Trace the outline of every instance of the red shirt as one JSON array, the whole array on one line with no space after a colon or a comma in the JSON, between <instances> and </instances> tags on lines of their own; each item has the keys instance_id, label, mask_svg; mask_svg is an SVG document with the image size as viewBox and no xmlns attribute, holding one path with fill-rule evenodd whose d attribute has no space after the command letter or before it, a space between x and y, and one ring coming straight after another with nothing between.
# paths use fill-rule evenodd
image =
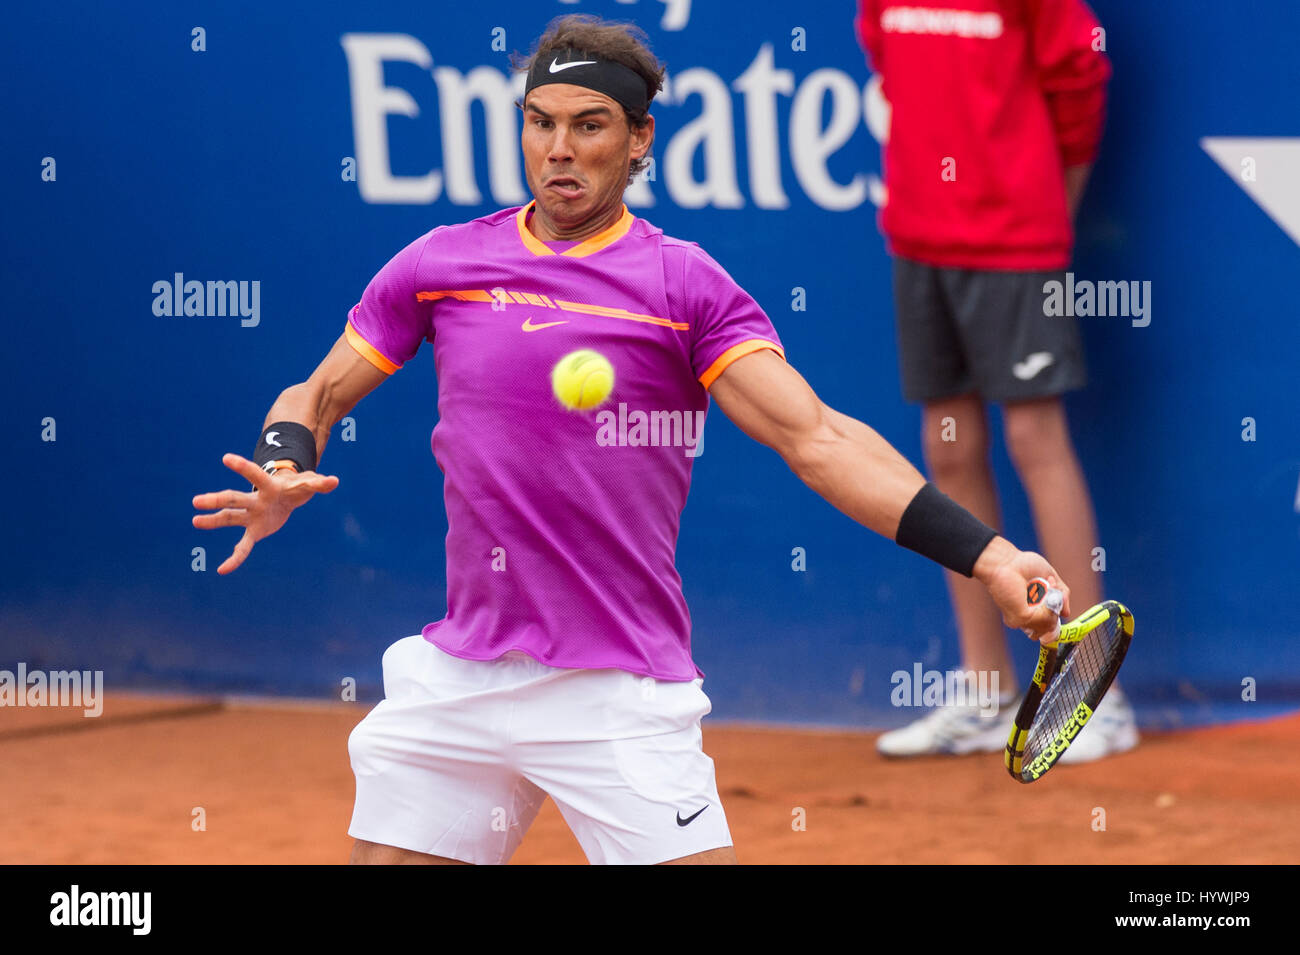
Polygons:
<instances>
[{"instance_id":1,"label":"red shirt","mask_svg":"<svg viewBox=\"0 0 1300 955\"><path fill-rule=\"evenodd\" d=\"M1110 70L1096 19L1082 0L930 0L930 6L916 6L891 0L859 0L857 31L892 108L891 130L883 158L888 199L881 213L881 227L894 254L937 266L1011 270L1063 269L1069 262L1074 238L1062 179L1064 167L1092 162L1099 146Z\"/></svg>"}]
</instances>

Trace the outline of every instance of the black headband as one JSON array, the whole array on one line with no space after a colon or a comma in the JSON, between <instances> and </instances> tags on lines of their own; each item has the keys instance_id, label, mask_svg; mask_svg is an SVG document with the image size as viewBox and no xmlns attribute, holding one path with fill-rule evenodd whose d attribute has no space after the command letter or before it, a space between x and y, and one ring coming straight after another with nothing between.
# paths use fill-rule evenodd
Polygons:
<instances>
[{"instance_id":1,"label":"black headband","mask_svg":"<svg viewBox=\"0 0 1300 955\"><path fill-rule=\"evenodd\" d=\"M649 104L645 80L633 70L622 64L570 49L564 49L542 57L535 57L529 72L525 89L525 95L536 87L548 84L563 83L585 87L608 96L635 114L644 112Z\"/></svg>"}]
</instances>

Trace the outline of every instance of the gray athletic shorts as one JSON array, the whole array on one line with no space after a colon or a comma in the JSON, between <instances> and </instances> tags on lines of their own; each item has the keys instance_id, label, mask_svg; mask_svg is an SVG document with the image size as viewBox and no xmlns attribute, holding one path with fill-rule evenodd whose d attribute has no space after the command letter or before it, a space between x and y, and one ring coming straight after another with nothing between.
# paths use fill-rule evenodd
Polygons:
<instances>
[{"instance_id":1,"label":"gray athletic shorts","mask_svg":"<svg viewBox=\"0 0 1300 955\"><path fill-rule=\"evenodd\" d=\"M1050 280L1065 281L1063 272L1011 272L937 267L894 257L894 288L902 386L906 401L926 402L975 392L987 401L1004 402L1057 395L1086 385L1086 369L1076 318L1044 315L1044 284Z\"/></svg>"}]
</instances>

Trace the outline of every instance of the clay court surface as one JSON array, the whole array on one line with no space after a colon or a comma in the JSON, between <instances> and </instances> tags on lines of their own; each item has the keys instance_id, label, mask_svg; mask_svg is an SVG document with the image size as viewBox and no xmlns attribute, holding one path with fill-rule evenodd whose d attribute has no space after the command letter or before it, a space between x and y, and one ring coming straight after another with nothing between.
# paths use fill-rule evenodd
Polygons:
<instances>
[{"instance_id":1,"label":"clay court surface","mask_svg":"<svg viewBox=\"0 0 1300 955\"><path fill-rule=\"evenodd\" d=\"M705 722L704 747L716 763L719 786L741 863L1294 863L1300 860L1300 713L1277 720L1147 736L1140 750L1086 767L1061 767L1030 787L1010 780L996 755L890 763L874 754L874 734L752 727ZM290 704L108 695L101 718L85 719L79 710L7 708L0 712L0 760L6 776L0 791L0 863L155 864L332 864L346 861L352 842L346 835L354 789L345 743L370 704ZM513 861L517 863L585 863L585 857L549 800ZM1012 825L1039 838L1007 847L1001 837ZM206 832L191 829L195 806L206 811ZM1105 810L1105 832L1093 829L1096 808ZM807 829L793 829L797 809L803 809Z\"/></svg>"}]
</instances>

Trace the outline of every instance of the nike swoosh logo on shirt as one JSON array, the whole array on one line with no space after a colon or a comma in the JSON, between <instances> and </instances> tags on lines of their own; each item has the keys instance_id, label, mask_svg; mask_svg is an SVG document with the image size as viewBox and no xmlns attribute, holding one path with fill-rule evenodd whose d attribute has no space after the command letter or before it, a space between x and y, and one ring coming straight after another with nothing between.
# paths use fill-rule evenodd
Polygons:
<instances>
[{"instance_id":1,"label":"nike swoosh logo on shirt","mask_svg":"<svg viewBox=\"0 0 1300 955\"><path fill-rule=\"evenodd\" d=\"M567 320L536 324L532 324L531 317L528 317L521 326L521 329L526 332L529 332L567 323Z\"/></svg>"},{"instance_id":2,"label":"nike swoosh logo on shirt","mask_svg":"<svg viewBox=\"0 0 1300 955\"><path fill-rule=\"evenodd\" d=\"M549 68L549 72L553 74L572 67L583 65L594 65L597 61L574 61L562 64L557 61L553 61Z\"/></svg>"},{"instance_id":3,"label":"nike swoosh logo on shirt","mask_svg":"<svg viewBox=\"0 0 1300 955\"><path fill-rule=\"evenodd\" d=\"M676 820L679 827L683 827L688 825L704 811L708 808L708 803L706 806L702 808L695 813L685 819L681 818L680 811L677 812Z\"/></svg>"},{"instance_id":4,"label":"nike swoosh logo on shirt","mask_svg":"<svg viewBox=\"0 0 1300 955\"><path fill-rule=\"evenodd\" d=\"M1013 365L1012 372L1018 379L1026 381L1032 379L1044 369L1053 363L1054 359L1052 353L1042 352L1037 352L1027 356L1024 360Z\"/></svg>"}]
</instances>

